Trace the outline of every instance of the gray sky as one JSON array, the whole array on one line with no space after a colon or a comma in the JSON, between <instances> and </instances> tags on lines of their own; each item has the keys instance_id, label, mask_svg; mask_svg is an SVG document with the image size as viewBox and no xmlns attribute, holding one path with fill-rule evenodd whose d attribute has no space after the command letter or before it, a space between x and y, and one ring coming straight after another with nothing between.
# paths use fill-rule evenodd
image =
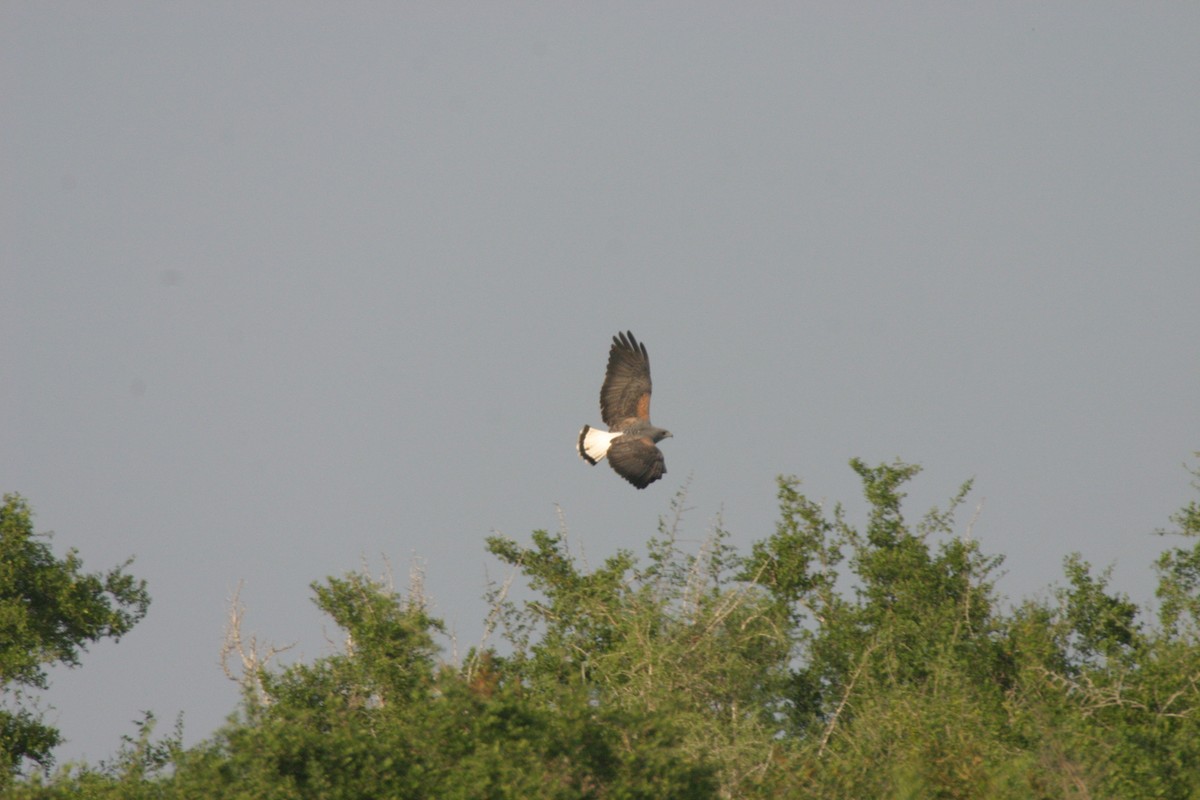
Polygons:
<instances>
[{"instance_id":1,"label":"gray sky","mask_svg":"<svg viewBox=\"0 0 1200 800\"><path fill-rule=\"evenodd\" d=\"M1200 446L1200 6L1193 4L755 5L752 13L724 4L275 4L5 4L0 12L0 225L0 489L25 494L58 552L77 546L89 570L107 568L132 555L154 598L149 617L122 642L94 647L77 671L55 671L50 714L70 739L59 758L108 757L142 708L169 722L182 709L189 743L208 735L236 705L237 691L217 667L227 595L244 578L249 629L307 659L328 653L333 635L310 602L309 582L389 559L402 579L414 557L426 563L426 587L464 648L479 641L486 578L504 574L483 552L484 536L558 527L555 504L591 563L644 541L690 475L686 536L702 539L719 513L741 547L773 532L776 474L798 473L811 495L861 508L848 459L917 461L927 469L910 489L913 515L941 502L972 475L985 508L973 531L987 552L1008 556L1000 591L1011 599L1046 591L1068 551L1116 568L1116 584L1139 601L1152 599L1151 560L1168 543L1149 534L1193 496L1183 465ZM648 344L655 372L654 420L676 434L663 444L670 474L643 493L574 454L579 426L600 423L597 398L610 336L627 327Z\"/></svg>"}]
</instances>

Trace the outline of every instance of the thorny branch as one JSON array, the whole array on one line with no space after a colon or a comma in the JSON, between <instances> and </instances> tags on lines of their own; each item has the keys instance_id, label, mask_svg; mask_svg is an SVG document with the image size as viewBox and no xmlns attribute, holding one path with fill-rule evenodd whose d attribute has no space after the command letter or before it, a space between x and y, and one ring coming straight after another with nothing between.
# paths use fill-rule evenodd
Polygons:
<instances>
[{"instance_id":1,"label":"thorny branch","mask_svg":"<svg viewBox=\"0 0 1200 800\"><path fill-rule=\"evenodd\" d=\"M1169 710L1179 698L1187 694L1195 694L1199 688L1200 674L1188 676L1188 687L1174 692L1163 702L1153 707L1143 702L1131 699L1123 694L1124 684L1119 678L1114 684L1106 686L1097 685L1086 673L1077 681L1043 667L1039 669L1047 681L1076 696L1081 700L1081 712L1086 716L1091 716L1101 709L1109 707L1121 707L1135 709L1166 718L1185 718L1191 716L1198 708L1193 706L1174 711Z\"/></svg>"},{"instance_id":2,"label":"thorny branch","mask_svg":"<svg viewBox=\"0 0 1200 800\"><path fill-rule=\"evenodd\" d=\"M878 643L873 643L865 649L858 665L846 686L840 701L824 731L818 751L818 757L822 756L832 735L842 713L849 701L851 694L858 679L865 668L869 657L876 648Z\"/></svg>"}]
</instances>

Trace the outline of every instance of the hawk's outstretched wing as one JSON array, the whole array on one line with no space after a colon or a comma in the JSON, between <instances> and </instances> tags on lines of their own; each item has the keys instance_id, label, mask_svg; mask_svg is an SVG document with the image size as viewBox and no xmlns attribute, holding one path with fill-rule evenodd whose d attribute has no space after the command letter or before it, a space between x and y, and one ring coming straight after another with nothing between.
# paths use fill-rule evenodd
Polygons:
<instances>
[{"instance_id":1,"label":"hawk's outstretched wing","mask_svg":"<svg viewBox=\"0 0 1200 800\"><path fill-rule=\"evenodd\" d=\"M639 421L648 422L651 391L649 358L645 345L637 342L631 331L614 336L610 351L606 375L600 394L601 416L612 432L622 430ZM650 449L656 449L650 441ZM622 472L624 476L633 481L628 475ZM612 464L616 469L616 460Z\"/></svg>"},{"instance_id":2,"label":"hawk's outstretched wing","mask_svg":"<svg viewBox=\"0 0 1200 800\"><path fill-rule=\"evenodd\" d=\"M661 451L649 437L638 437L627 435L614 439L608 450L607 456L613 469L620 475L636 487L642 489L663 476L666 472L664 457Z\"/></svg>"},{"instance_id":3,"label":"hawk's outstretched wing","mask_svg":"<svg viewBox=\"0 0 1200 800\"><path fill-rule=\"evenodd\" d=\"M646 347L628 331L613 337L605 378L600 393L601 414L610 431L604 432L585 425L580 432L577 441L577 449L581 457L592 466L606 456L615 471L638 489L644 489L666 473L664 458L656 443L672 435L669 431L655 426L649 420L651 389L649 359Z\"/></svg>"}]
</instances>

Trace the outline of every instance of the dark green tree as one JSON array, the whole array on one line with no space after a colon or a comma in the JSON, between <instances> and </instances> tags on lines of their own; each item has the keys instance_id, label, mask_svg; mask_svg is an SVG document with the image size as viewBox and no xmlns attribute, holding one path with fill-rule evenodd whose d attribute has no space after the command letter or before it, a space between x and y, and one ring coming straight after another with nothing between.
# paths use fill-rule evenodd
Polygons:
<instances>
[{"instance_id":1,"label":"dark green tree","mask_svg":"<svg viewBox=\"0 0 1200 800\"><path fill-rule=\"evenodd\" d=\"M652 758L698 774L715 773L716 782L694 778L676 797L745 796L770 766L778 729L776 698L786 674L791 645L788 615L758 585L734 579L738 563L719 524L694 556L680 550L677 535L684 502L683 491L673 499L674 521L660 520L658 535L650 540L645 567L628 552L618 552L593 571L586 570L569 551L565 533L534 532L530 548L496 536L488 540L488 550L525 576L536 597L510 610L509 625L523 635L535 630L537 640L527 647L515 639L514 669L530 692L549 699L560 694L584 699L591 708L653 730L656 736L625 737L614 754L627 763Z\"/></svg>"},{"instance_id":2,"label":"dark green tree","mask_svg":"<svg viewBox=\"0 0 1200 800\"><path fill-rule=\"evenodd\" d=\"M49 535L35 535L30 507L18 494L6 494L0 507L0 683L6 703L0 710L0 787L9 782L27 760L44 768L52 763L52 749L61 742L61 732L44 722L41 714L30 702L30 691L47 688L47 668L55 663L75 667L89 644L107 638L118 640L146 614L150 599L144 583L125 571L130 562L103 573L85 573L78 552L72 548L60 559L55 557L48 544Z\"/></svg>"},{"instance_id":3,"label":"dark green tree","mask_svg":"<svg viewBox=\"0 0 1200 800\"><path fill-rule=\"evenodd\" d=\"M1001 559L986 555L955 515L967 497L967 483L941 508L912 518L904 506L904 487L919 470L901 462L871 466L854 460L866 507L857 526L841 506L825 507L805 497L796 478L779 480L780 519L774 533L740 559L719 527L693 555L677 546L683 494L674 499L675 522L661 522L643 561L619 551L593 569L572 554L565 532L536 531L527 543L492 537L487 548L514 572L490 597L488 629L504 631L504 645L473 651L459 667L439 660L439 626L419 596L401 597L380 581L354 573L313 585L317 603L345 633L345 648L330 656L269 670L255 657L240 711L216 737L186 750L176 734L155 742L149 717L114 762L15 783L6 798L148 798L658 798L895 797L1048 800L1052 798L1196 799L1200 776L1200 507L1194 502L1172 518L1182 542L1160 555L1157 610L1136 605L1077 554L1065 558L1062 585L1011 606L996 599L991 577Z\"/></svg>"},{"instance_id":4,"label":"dark green tree","mask_svg":"<svg viewBox=\"0 0 1200 800\"><path fill-rule=\"evenodd\" d=\"M152 778L161 797L292 798L513 798L711 798L712 769L681 754L678 729L646 713L594 704L588 692L552 681L539 687L526 683L512 661L489 652L471 658L471 669L439 664L434 637L441 628L418 599L401 597L385 584L366 575L352 574L313 585L317 603L347 635L343 652L261 674L261 685L248 684L240 715L208 743L177 755L172 773ZM87 785L98 796L126 796L135 789L114 773L106 784L94 774L79 774L75 786Z\"/></svg>"},{"instance_id":5,"label":"dark green tree","mask_svg":"<svg viewBox=\"0 0 1200 800\"><path fill-rule=\"evenodd\" d=\"M1160 579L1156 594L1161 604L1159 618L1164 629L1192 641L1200 640L1200 502L1193 500L1171 518L1176 529L1159 531L1160 535L1180 537L1191 541L1188 547L1174 547L1165 552L1155 563ZM1200 467L1191 471L1194 477L1193 487L1200 491Z\"/></svg>"}]
</instances>

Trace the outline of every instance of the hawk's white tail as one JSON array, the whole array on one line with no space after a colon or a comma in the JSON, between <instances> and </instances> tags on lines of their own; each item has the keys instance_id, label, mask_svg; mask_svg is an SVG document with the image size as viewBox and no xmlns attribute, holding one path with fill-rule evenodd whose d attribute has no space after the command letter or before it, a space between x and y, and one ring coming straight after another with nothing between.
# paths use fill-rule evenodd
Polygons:
<instances>
[{"instance_id":1,"label":"hawk's white tail","mask_svg":"<svg viewBox=\"0 0 1200 800\"><path fill-rule=\"evenodd\" d=\"M577 449L581 457L590 464L594 465L606 455L613 439L623 435L619 432L608 432L597 430L586 424L580 432L577 444Z\"/></svg>"}]
</instances>

